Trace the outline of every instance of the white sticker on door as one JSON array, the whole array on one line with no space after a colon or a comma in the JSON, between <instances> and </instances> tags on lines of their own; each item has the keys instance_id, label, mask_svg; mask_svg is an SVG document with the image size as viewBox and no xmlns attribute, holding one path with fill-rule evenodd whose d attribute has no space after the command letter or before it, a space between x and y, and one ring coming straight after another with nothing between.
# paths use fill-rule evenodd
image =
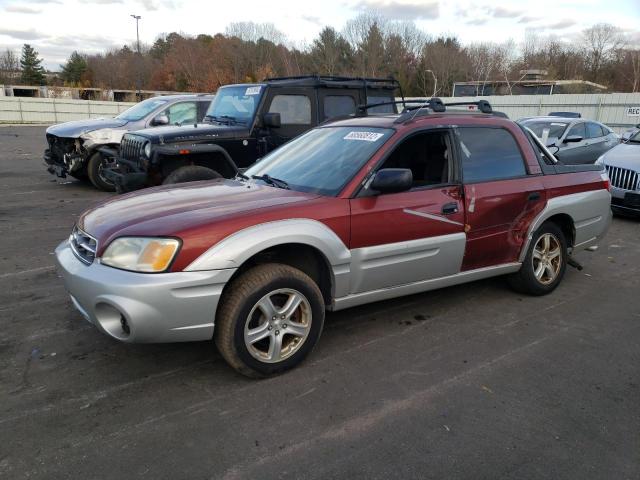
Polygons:
<instances>
[{"instance_id":1,"label":"white sticker on door","mask_svg":"<svg viewBox=\"0 0 640 480\"><path fill-rule=\"evenodd\" d=\"M357 140L362 141L375 142L385 135L381 133L361 131L355 131L347 134L344 138L344 140Z\"/></svg>"}]
</instances>

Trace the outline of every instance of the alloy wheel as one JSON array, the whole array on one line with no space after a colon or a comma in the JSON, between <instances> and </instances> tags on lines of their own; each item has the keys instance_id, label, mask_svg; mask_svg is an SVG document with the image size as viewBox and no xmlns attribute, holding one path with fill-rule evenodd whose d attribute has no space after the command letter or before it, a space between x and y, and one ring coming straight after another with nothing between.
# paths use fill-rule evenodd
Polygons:
<instances>
[{"instance_id":1,"label":"alloy wheel","mask_svg":"<svg viewBox=\"0 0 640 480\"><path fill-rule=\"evenodd\" d=\"M550 233L545 233L539 237L534 247L533 252L532 259L534 275L539 282L545 285L551 284L558 276L562 267L562 247L560 242L557 237Z\"/></svg>"}]
</instances>

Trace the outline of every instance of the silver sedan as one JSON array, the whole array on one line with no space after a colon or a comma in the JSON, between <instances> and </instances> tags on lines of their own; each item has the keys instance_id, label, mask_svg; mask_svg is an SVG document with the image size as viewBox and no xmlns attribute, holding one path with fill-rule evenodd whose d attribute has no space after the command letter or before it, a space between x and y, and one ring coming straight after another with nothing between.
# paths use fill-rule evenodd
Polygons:
<instances>
[{"instance_id":1,"label":"silver sedan","mask_svg":"<svg viewBox=\"0 0 640 480\"><path fill-rule=\"evenodd\" d=\"M611 184L612 204L613 212L624 213L640 214L640 129L624 143L618 145L601 156L595 163L604 165L609 175Z\"/></svg>"},{"instance_id":2,"label":"silver sedan","mask_svg":"<svg viewBox=\"0 0 640 480\"><path fill-rule=\"evenodd\" d=\"M549 117L535 117L519 120L518 123L530 129L548 146L558 148L554 155L565 164L592 164L603 154L610 149L619 144L619 137L608 127L598 122L576 118Z\"/></svg>"}]
</instances>

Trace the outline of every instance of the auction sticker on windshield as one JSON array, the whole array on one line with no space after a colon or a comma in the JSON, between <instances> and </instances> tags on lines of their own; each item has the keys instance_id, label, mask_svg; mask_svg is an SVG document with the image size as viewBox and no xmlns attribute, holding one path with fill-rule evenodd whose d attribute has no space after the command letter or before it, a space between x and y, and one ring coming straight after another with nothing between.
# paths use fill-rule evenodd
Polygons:
<instances>
[{"instance_id":1,"label":"auction sticker on windshield","mask_svg":"<svg viewBox=\"0 0 640 480\"><path fill-rule=\"evenodd\" d=\"M357 140L362 141L375 142L385 135L382 133L371 132L361 131L354 131L347 134L343 139L346 140Z\"/></svg>"},{"instance_id":2,"label":"auction sticker on windshield","mask_svg":"<svg viewBox=\"0 0 640 480\"><path fill-rule=\"evenodd\" d=\"M259 86L253 86L251 87L247 87L246 92L245 90L245 95L257 95L260 93L261 87Z\"/></svg>"}]
</instances>

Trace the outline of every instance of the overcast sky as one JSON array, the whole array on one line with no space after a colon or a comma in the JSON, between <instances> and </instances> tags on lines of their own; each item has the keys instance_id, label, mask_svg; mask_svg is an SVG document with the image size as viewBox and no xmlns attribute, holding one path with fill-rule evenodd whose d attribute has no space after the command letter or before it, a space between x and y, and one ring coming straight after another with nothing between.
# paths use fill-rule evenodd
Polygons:
<instances>
[{"instance_id":1,"label":"overcast sky","mask_svg":"<svg viewBox=\"0 0 640 480\"><path fill-rule=\"evenodd\" d=\"M330 25L340 30L347 20L362 12L377 12L391 19L414 20L421 29L430 34L450 33L458 36L463 42L521 40L527 28L534 29L542 34L554 33L561 38L576 38L581 30L598 22L607 22L625 29L640 44L640 0L537 0L533 1L445 0L324 0L306 2L299 0L222 1L215 0L0 0L0 49L10 48L17 50L26 42L36 47L48 68L56 70L74 49L92 54L135 41L135 23L130 14L141 15L140 29L141 41L151 44L159 34L175 31L191 34L224 32L227 23L241 21L270 22L286 34L293 44L302 47L312 41L323 26Z\"/></svg>"}]
</instances>

